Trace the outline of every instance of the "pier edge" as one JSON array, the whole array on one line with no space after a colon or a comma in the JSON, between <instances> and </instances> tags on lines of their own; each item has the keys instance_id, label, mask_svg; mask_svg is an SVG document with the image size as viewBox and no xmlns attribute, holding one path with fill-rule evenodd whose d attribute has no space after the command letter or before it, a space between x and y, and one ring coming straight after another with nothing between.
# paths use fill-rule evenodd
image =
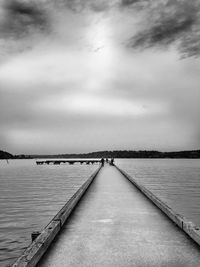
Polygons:
<instances>
[{"instance_id":1,"label":"pier edge","mask_svg":"<svg viewBox=\"0 0 200 267\"><path fill-rule=\"evenodd\" d=\"M194 241L199 245L200 245L200 228L196 226L193 222L189 221L183 216L179 214L174 211L145 187L136 181L133 177L128 174L123 170L118 167L119 166L114 165L122 175L126 178L151 201L155 205L172 221L180 228Z\"/></svg>"},{"instance_id":2,"label":"pier edge","mask_svg":"<svg viewBox=\"0 0 200 267\"><path fill-rule=\"evenodd\" d=\"M75 193L67 202L50 222L41 232L41 234L27 247L23 253L15 262L12 266L13 267L34 267L39 261L47 250L50 245L53 241L54 239L60 231L63 225L66 221L78 203L86 192L89 187L95 178L98 174L102 166L100 166L87 180Z\"/></svg>"}]
</instances>

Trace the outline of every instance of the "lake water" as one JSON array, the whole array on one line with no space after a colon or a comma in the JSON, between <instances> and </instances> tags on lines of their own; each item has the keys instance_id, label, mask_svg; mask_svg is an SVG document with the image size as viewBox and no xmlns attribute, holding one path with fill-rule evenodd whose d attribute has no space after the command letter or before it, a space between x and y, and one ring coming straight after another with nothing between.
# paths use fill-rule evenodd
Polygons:
<instances>
[{"instance_id":1,"label":"lake water","mask_svg":"<svg viewBox=\"0 0 200 267\"><path fill-rule=\"evenodd\" d=\"M36 230L40 230L47 225L52 218L60 209L65 203L92 174L98 167L98 165L67 165L36 165L35 160L10 160L8 165L5 161L0 161L0 247L0 266L3 267L10 266L15 260L29 244L31 241L31 233Z\"/></svg>"},{"instance_id":2,"label":"lake water","mask_svg":"<svg viewBox=\"0 0 200 267\"><path fill-rule=\"evenodd\" d=\"M6 161L0 161L0 240L0 266L5 267L11 265L15 260L29 244L31 240L31 233L36 230L40 230L47 225L50 220L73 194L87 179L98 167L98 165L40 165L36 165L34 160L12 160L7 165ZM183 159L116 159L115 163L138 181L145 186L177 212L183 215L196 224L200 226L200 159L191 160Z\"/></svg>"},{"instance_id":3,"label":"lake water","mask_svg":"<svg viewBox=\"0 0 200 267\"><path fill-rule=\"evenodd\" d=\"M157 196L162 200L175 211L180 214L184 216L189 220L196 224L196 225L200 226L200 159L133 159L127 160L119 159L121 160L116 160L116 164L125 171L137 181L143 185Z\"/></svg>"}]
</instances>

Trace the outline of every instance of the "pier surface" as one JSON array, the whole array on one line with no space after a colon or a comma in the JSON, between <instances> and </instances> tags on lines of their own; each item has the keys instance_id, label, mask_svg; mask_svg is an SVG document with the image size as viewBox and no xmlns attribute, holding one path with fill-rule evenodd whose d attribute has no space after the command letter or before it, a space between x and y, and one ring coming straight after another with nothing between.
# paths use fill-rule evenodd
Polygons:
<instances>
[{"instance_id":1,"label":"pier surface","mask_svg":"<svg viewBox=\"0 0 200 267\"><path fill-rule=\"evenodd\" d=\"M124 177L115 167L104 166L75 210L68 222L64 225L62 230L38 266L42 267L71 266L131 266L148 267L152 266L183 267L200 267L200 251L198 246L180 229L172 222L153 204Z\"/></svg>"}]
</instances>

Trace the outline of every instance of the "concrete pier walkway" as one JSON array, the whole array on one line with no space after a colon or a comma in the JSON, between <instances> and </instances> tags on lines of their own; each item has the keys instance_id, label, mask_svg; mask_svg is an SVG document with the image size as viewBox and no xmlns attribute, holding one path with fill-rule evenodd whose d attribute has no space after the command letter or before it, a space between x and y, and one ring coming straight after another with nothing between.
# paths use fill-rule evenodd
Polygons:
<instances>
[{"instance_id":1,"label":"concrete pier walkway","mask_svg":"<svg viewBox=\"0 0 200 267\"><path fill-rule=\"evenodd\" d=\"M115 167L104 166L77 207L69 220L44 257L38 266L43 267L88 266L92 267L101 266L129 266L148 267L152 266L167 267L200 267L200 250L198 246L177 227L155 206L132 185Z\"/></svg>"}]
</instances>

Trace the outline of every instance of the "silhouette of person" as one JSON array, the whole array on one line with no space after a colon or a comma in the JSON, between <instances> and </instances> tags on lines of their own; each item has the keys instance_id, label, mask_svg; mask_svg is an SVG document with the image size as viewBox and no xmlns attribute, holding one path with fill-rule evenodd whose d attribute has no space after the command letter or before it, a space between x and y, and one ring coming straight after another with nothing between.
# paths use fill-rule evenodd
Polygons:
<instances>
[{"instance_id":1,"label":"silhouette of person","mask_svg":"<svg viewBox=\"0 0 200 267\"><path fill-rule=\"evenodd\" d=\"M114 158L112 158L110 162L110 166L111 164L113 167L114 163Z\"/></svg>"},{"instance_id":2,"label":"silhouette of person","mask_svg":"<svg viewBox=\"0 0 200 267\"><path fill-rule=\"evenodd\" d=\"M104 166L104 158L102 158L101 161L102 166Z\"/></svg>"}]
</instances>

